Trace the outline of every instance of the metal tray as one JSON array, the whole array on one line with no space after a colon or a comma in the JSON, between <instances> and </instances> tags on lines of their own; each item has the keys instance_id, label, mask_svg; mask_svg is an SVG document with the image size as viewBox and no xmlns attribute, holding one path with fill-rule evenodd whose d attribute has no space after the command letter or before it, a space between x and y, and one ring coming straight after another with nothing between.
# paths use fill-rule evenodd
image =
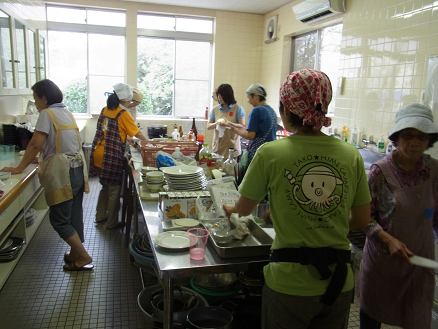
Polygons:
<instances>
[{"instance_id":1,"label":"metal tray","mask_svg":"<svg viewBox=\"0 0 438 329\"><path fill-rule=\"evenodd\" d=\"M241 257L264 256L269 256L271 247L273 241L272 237L267 233L256 223L252 220L249 220L247 226L251 233L251 234L246 236L241 240L233 240L229 243L218 245L212 236L209 234L209 241L213 246L215 250L221 258L234 258Z\"/></svg>"}]
</instances>

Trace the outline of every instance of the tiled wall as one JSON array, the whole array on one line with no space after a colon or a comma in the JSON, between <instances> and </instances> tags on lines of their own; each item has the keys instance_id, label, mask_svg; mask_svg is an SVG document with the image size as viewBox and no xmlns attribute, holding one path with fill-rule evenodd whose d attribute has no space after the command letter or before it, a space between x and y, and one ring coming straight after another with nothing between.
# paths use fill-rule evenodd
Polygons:
<instances>
[{"instance_id":1,"label":"tiled wall","mask_svg":"<svg viewBox=\"0 0 438 329\"><path fill-rule=\"evenodd\" d=\"M415 102L421 102L421 96L426 86L426 77L429 57L438 54L438 2L433 0L346 0L346 12L343 16L343 34L341 47L340 76L346 77L344 93L338 96L332 126L340 129L343 125L363 131L367 136L374 135L376 141L381 133L386 137L393 127L397 110L403 105ZM312 25L296 21L291 6L302 1L295 1L265 16L265 18L278 14L279 33L280 41L264 46L263 53L261 82L267 85L271 94L278 94L278 89L284 77L288 74L291 36L303 33L311 29L335 22L336 18ZM436 146L430 153L438 158L438 150Z\"/></svg>"},{"instance_id":2,"label":"tiled wall","mask_svg":"<svg viewBox=\"0 0 438 329\"><path fill-rule=\"evenodd\" d=\"M340 75L345 77L345 89L343 95L338 95L333 126L339 128L345 125L351 128L355 127L369 135L387 135L394 123L396 112L401 105L413 102L420 102L421 93L425 89L428 58L438 52L438 2L431 0L346 0L347 13L312 24L304 24L296 20L291 7L302 0L294 1L264 16L249 14L172 6L153 5L144 3L122 1L84 0L68 1L64 0L59 2L127 9L128 20L127 33L128 56L127 83L136 84L136 28L132 19L138 11L154 11L216 17L214 72L214 86L224 83L230 83L234 88L237 100L244 108L248 115L252 108L246 101L245 89L253 82L259 82L266 87L268 94L267 101L274 109L278 108L278 92L280 85L290 70L291 37L324 26L343 21L344 26L341 50ZM267 45L263 41L264 20L274 15L278 15L278 41ZM86 141L94 133L95 121L91 120L87 125ZM155 120L145 120L143 126L149 123L163 123ZM212 131L206 133L206 141L211 141ZM165 123L172 128L176 120L170 120ZM26 3L39 4L35 0ZM0 114L4 109L0 105Z\"/></svg>"}]
</instances>

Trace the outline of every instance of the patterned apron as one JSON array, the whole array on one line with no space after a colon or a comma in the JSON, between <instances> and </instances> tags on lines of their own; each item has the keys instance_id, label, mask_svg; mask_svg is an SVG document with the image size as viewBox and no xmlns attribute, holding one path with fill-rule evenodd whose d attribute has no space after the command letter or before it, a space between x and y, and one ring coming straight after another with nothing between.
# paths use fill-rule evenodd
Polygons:
<instances>
[{"instance_id":1,"label":"patterned apron","mask_svg":"<svg viewBox=\"0 0 438 329\"><path fill-rule=\"evenodd\" d=\"M110 118L103 115L104 108L102 110L98 120L96 135L93 141L90 159L90 172L95 176L94 165L94 151L98 143L105 139L104 151L101 174L99 180L101 184L116 185L122 185L123 177L123 164L125 145L122 141L120 135L118 121L119 117L127 110L124 109L119 112L115 118Z\"/></svg>"},{"instance_id":2,"label":"patterned apron","mask_svg":"<svg viewBox=\"0 0 438 329\"><path fill-rule=\"evenodd\" d=\"M44 161L44 156L41 151L39 159L39 164L37 170L40 182L44 189L46 201L49 206L55 205L74 198L73 197L70 180L69 168L70 170L69 160L79 160L83 162L84 182L84 189L85 193L89 193L88 176L87 166L84 160L85 158L83 152L78 128L75 119L71 113L73 124L59 124L56 117L50 109L45 109L51 120L54 125L56 136L56 153ZM75 129L78 138L79 146L79 151L75 157L61 153L61 130Z\"/></svg>"},{"instance_id":3,"label":"patterned apron","mask_svg":"<svg viewBox=\"0 0 438 329\"><path fill-rule=\"evenodd\" d=\"M378 237L366 240L363 257L361 264L360 299L361 306L368 315L380 322L400 326L407 329L431 328L431 311L433 302L435 281L433 270L417 266L411 266L390 256L386 246ZM388 233L401 241L416 255L432 259L434 258L433 211L435 202L434 197L437 186L434 182L438 180L437 160L432 160L430 179L416 186L401 188L389 167L382 160L377 163L394 194L396 201L394 220Z\"/></svg>"},{"instance_id":4,"label":"patterned apron","mask_svg":"<svg viewBox=\"0 0 438 329\"><path fill-rule=\"evenodd\" d=\"M223 156L226 160L229 155L229 148L234 148L234 158L238 157L241 152L240 140L240 136L234 132L230 129L225 129L224 135L219 139L219 132L215 128L213 138L213 152L217 153ZM231 122L236 122L236 114L238 107L236 103L229 111L225 113L221 113L218 106L214 107L215 117L216 121L220 118L224 118Z\"/></svg>"}]
</instances>

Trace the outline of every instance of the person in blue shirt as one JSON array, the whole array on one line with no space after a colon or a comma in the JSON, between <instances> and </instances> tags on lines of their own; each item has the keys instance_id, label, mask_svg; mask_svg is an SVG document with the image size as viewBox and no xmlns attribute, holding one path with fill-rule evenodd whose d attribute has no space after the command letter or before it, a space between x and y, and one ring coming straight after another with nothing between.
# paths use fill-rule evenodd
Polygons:
<instances>
[{"instance_id":1,"label":"person in blue shirt","mask_svg":"<svg viewBox=\"0 0 438 329\"><path fill-rule=\"evenodd\" d=\"M229 122L227 125L237 134L249 140L248 151L248 164L250 163L259 147L264 143L276 140L277 124L277 116L274 110L266 102L266 97L267 95L264 87L257 83L255 83L248 87L246 92L248 102L254 107L249 116L248 123L246 127Z\"/></svg>"},{"instance_id":2,"label":"person in blue shirt","mask_svg":"<svg viewBox=\"0 0 438 329\"><path fill-rule=\"evenodd\" d=\"M230 148L234 148L234 158L238 157L241 153L240 140L240 136L226 125L230 122L236 124L236 126L243 128L245 127L245 112L242 106L239 106L236 101L234 96L234 92L230 84L221 84L215 92L219 104L211 111L207 128L209 130L215 129L213 137L213 146L212 151L225 157L228 158Z\"/></svg>"}]
</instances>

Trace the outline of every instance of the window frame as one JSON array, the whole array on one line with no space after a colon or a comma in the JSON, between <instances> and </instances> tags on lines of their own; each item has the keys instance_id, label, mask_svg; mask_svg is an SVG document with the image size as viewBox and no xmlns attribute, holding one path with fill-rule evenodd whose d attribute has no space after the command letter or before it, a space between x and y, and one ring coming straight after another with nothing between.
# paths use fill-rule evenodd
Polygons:
<instances>
[{"instance_id":1,"label":"window frame","mask_svg":"<svg viewBox=\"0 0 438 329\"><path fill-rule=\"evenodd\" d=\"M215 18L213 17L183 15L161 14L150 12L138 12L136 17L143 15L164 17L181 18L186 18L204 20L210 20L212 23L212 33L185 32L179 31L158 30L139 28L137 26L137 45L139 38L152 38L173 40L175 41L174 54L174 61L173 66L174 72L172 100L172 115L151 115L137 114L137 118L141 118L145 119L148 118L153 119L186 118L182 116L177 116L175 113L175 97L176 93L175 90L176 80L187 81L207 81L205 80L179 79L175 79L176 61L176 41L189 41L210 42L210 57L208 85L208 90L212 90L213 80L213 62ZM211 101L211 95L209 92L206 96L206 100L209 104Z\"/></svg>"},{"instance_id":2,"label":"window frame","mask_svg":"<svg viewBox=\"0 0 438 329\"><path fill-rule=\"evenodd\" d=\"M320 62L322 41L322 36L323 30L337 25L342 25L343 28L343 22L339 22L332 24L319 28L315 30L300 34L295 35L291 37L291 49L290 68L290 72L294 72L295 49L296 51L295 43L295 39L308 36L316 33L316 44L314 66L313 70L321 70L320 66ZM336 87L337 81L331 81L333 97L332 100L336 98ZM335 103L331 111L329 110L327 114L329 116L334 116Z\"/></svg>"},{"instance_id":3,"label":"window frame","mask_svg":"<svg viewBox=\"0 0 438 329\"><path fill-rule=\"evenodd\" d=\"M123 36L126 42L126 15L127 10L121 9L111 9L88 6L70 6L46 4L45 10L47 18L47 9L50 7L57 7L75 9L84 9L87 15L88 10L95 10L111 12L125 13L125 27L106 26L100 25L90 24L86 21L84 24L76 23L68 23L47 21L47 33L51 31L81 33L86 33L87 45L87 78L86 76L87 84L87 113L74 113L75 116L82 117L89 117L97 114L95 113L91 113L90 102L90 87L89 89L90 81L89 54L89 34L100 34L118 36ZM126 74L127 60L125 55L124 69L125 73L124 78L126 82Z\"/></svg>"}]
</instances>

